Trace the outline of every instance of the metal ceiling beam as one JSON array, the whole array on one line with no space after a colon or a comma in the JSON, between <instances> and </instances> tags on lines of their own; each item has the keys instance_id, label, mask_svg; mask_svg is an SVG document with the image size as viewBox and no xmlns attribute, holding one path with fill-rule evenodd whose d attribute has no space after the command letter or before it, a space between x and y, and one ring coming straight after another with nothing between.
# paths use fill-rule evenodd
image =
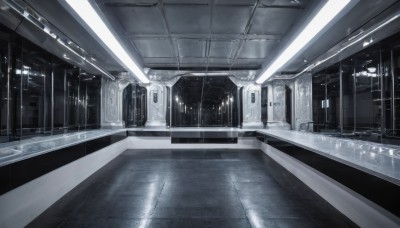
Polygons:
<instances>
[{"instance_id":1,"label":"metal ceiling beam","mask_svg":"<svg viewBox=\"0 0 400 228\"><path fill-rule=\"evenodd\" d=\"M208 38L206 44L206 73L208 70L209 60L211 44L212 30L213 16L214 4L214 0L209 0L209 10L210 16L209 31Z\"/></svg>"},{"instance_id":2,"label":"metal ceiling beam","mask_svg":"<svg viewBox=\"0 0 400 228\"><path fill-rule=\"evenodd\" d=\"M259 4L260 4L260 0L257 0L252 11L249 19L247 24L246 25L245 29L242 35L242 39L240 39L240 42L238 47L233 58L231 63L231 67L235 64L237 57L239 54L243 46L249 32L254 18L255 13Z\"/></svg>"},{"instance_id":3,"label":"metal ceiling beam","mask_svg":"<svg viewBox=\"0 0 400 228\"><path fill-rule=\"evenodd\" d=\"M162 15L163 23L167 31L167 33L169 40L174 52L175 58L176 56L177 65L178 69L180 68L180 64L179 53L177 49L176 45L172 37L171 38L171 34L167 19L165 11L165 6L164 8L163 0L159 0L159 2L158 6L160 10Z\"/></svg>"}]
</instances>

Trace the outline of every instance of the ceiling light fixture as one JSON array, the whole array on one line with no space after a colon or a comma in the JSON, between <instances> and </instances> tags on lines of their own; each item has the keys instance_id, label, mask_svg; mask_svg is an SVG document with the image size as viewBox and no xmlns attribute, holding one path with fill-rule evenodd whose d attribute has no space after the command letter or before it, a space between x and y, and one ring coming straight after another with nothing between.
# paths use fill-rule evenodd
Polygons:
<instances>
[{"instance_id":1,"label":"ceiling light fixture","mask_svg":"<svg viewBox=\"0 0 400 228\"><path fill-rule=\"evenodd\" d=\"M324 5L318 12L314 17L306 26L301 32L290 44L268 67L261 75L256 82L260 84L267 80L289 61L318 34L321 30L343 10L352 0L328 0Z\"/></svg>"},{"instance_id":2,"label":"ceiling light fixture","mask_svg":"<svg viewBox=\"0 0 400 228\"><path fill-rule=\"evenodd\" d=\"M125 67L135 75L141 82L145 83L149 83L149 79L145 75L142 70L137 64L130 56L110 30L92 6L88 0L64 0L76 13L90 28L96 35L110 50L122 63Z\"/></svg>"}]
</instances>

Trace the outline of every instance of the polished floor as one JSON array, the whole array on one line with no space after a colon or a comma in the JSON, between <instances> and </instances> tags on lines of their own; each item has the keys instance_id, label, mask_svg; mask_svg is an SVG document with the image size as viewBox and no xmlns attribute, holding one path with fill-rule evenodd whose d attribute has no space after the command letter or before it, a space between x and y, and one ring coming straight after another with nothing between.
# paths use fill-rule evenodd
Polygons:
<instances>
[{"instance_id":1,"label":"polished floor","mask_svg":"<svg viewBox=\"0 0 400 228\"><path fill-rule=\"evenodd\" d=\"M341 214L292 175L259 150L128 150L93 175L56 203L30 224L28 227L134 227L144 228L151 227L157 228L172 227L226 227L230 228L247 227L355 227L355 224Z\"/></svg>"}]
</instances>

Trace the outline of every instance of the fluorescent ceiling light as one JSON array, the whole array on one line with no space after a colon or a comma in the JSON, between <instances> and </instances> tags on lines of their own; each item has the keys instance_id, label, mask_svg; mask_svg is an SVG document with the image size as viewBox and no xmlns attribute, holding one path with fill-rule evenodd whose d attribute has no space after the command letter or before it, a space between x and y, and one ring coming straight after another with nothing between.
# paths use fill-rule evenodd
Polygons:
<instances>
[{"instance_id":1,"label":"fluorescent ceiling light","mask_svg":"<svg viewBox=\"0 0 400 228\"><path fill-rule=\"evenodd\" d=\"M261 84L272 76L282 67L289 61L304 47L338 14L349 4L351 0L328 0L325 4L314 17L301 32L292 42L268 67L257 80L257 83Z\"/></svg>"},{"instance_id":2,"label":"fluorescent ceiling light","mask_svg":"<svg viewBox=\"0 0 400 228\"><path fill-rule=\"evenodd\" d=\"M104 22L97 13L88 0L65 0L68 4L78 15L92 30L98 37L112 52L125 66L129 70L143 83L149 83L149 79L145 76L142 70L129 55L109 29Z\"/></svg>"}]
</instances>

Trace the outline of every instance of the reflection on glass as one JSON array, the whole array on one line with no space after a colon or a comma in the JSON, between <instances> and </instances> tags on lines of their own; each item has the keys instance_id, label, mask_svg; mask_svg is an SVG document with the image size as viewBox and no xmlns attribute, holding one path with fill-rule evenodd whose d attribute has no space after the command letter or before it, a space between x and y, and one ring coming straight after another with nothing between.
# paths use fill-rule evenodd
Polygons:
<instances>
[{"instance_id":1,"label":"reflection on glass","mask_svg":"<svg viewBox=\"0 0 400 228\"><path fill-rule=\"evenodd\" d=\"M341 135L345 137L350 137L364 140L394 144L400 144L400 81L399 77L400 67L400 32L359 52L335 65L313 75L313 110L315 131L323 131L327 129L334 129L338 126L342 126ZM340 106L338 91L343 93L341 107L343 116L342 122L338 121ZM326 72L331 68L339 69L340 65L341 79L337 80L338 71ZM341 84L337 82L342 82L340 90L337 89Z\"/></svg>"},{"instance_id":2,"label":"reflection on glass","mask_svg":"<svg viewBox=\"0 0 400 228\"><path fill-rule=\"evenodd\" d=\"M342 84L343 102L342 106L343 112L343 131L342 133L349 136L354 135L355 129L355 110L354 106L355 100L355 89L354 64L350 58L346 60L342 61L341 67L342 75Z\"/></svg>"},{"instance_id":3,"label":"reflection on glass","mask_svg":"<svg viewBox=\"0 0 400 228\"><path fill-rule=\"evenodd\" d=\"M78 119L79 121L79 115L78 117L79 111L78 107L79 95L79 69L74 67L72 67L66 70L67 92L67 105L66 109L67 113L66 122L69 132L70 131L78 130L79 124Z\"/></svg>"},{"instance_id":4,"label":"reflection on glass","mask_svg":"<svg viewBox=\"0 0 400 228\"><path fill-rule=\"evenodd\" d=\"M355 98L356 102L355 102L356 134L360 137L369 137L372 141L373 133L379 133L381 128L382 113L381 106L381 86L380 63L380 51L379 46L374 46L353 56L352 59L355 65L354 64L355 89L356 94Z\"/></svg>"},{"instance_id":5,"label":"reflection on glass","mask_svg":"<svg viewBox=\"0 0 400 228\"><path fill-rule=\"evenodd\" d=\"M9 53L9 39L10 39L9 35L0 29L0 94L1 98L0 123L0 143L8 141L7 116L8 98L8 72L7 74L9 63L10 65L9 58L10 58Z\"/></svg>"},{"instance_id":6,"label":"reflection on glass","mask_svg":"<svg viewBox=\"0 0 400 228\"><path fill-rule=\"evenodd\" d=\"M61 133L63 132L65 124L65 116L66 96L65 98L66 92L65 82L66 72L66 64L60 61L58 62L54 62L53 65L54 97L54 106L53 111L54 115L53 124L54 131Z\"/></svg>"},{"instance_id":7,"label":"reflection on glass","mask_svg":"<svg viewBox=\"0 0 400 228\"><path fill-rule=\"evenodd\" d=\"M26 42L23 46L22 53L23 64L21 69L15 73L21 78L21 96L22 110L21 114L22 132L21 138L33 134L40 134L44 133L46 126L50 123L48 122L49 114L47 116L48 110L51 106L50 100L46 99L46 95L52 95L47 93L46 81L51 83L51 62L49 56L42 52L32 45ZM46 80L49 76L50 80Z\"/></svg>"},{"instance_id":8,"label":"reflection on glass","mask_svg":"<svg viewBox=\"0 0 400 228\"><path fill-rule=\"evenodd\" d=\"M228 77L224 76L225 77L183 77L172 87L172 126L177 127L238 127L238 96L237 87Z\"/></svg>"},{"instance_id":9,"label":"reflection on glass","mask_svg":"<svg viewBox=\"0 0 400 228\"><path fill-rule=\"evenodd\" d=\"M147 92L146 88L140 86L136 84L130 84L123 90L123 122L124 120L127 127L137 127L144 126L147 119L146 116Z\"/></svg>"},{"instance_id":10,"label":"reflection on glass","mask_svg":"<svg viewBox=\"0 0 400 228\"><path fill-rule=\"evenodd\" d=\"M101 77L83 73L80 78L80 69L72 66L43 50L0 24L0 91L1 99L0 122L0 142L12 141L41 135L65 133L65 129L76 130L100 127L100 99Z\"/></svg>"},{"instance_id":11,"label":"reflection on glass","mask_svg":"<svg viewBox=\"0 0 400 228\"><path fill-rule=\"evenodd\" d=\"M265 123L268 121L268 87L262 87L261 92L261 107L262 111L261 116L262 122Z\"/></svg>"},{"instance_id":12,"label":"reflection on glass","mask_svg":"<svg viewBox=\"0 0 400 228\"><path fill-rule=\"evenodd\" d=\"M101 109L100 111L101 97L101 76L87 75L87 77L85 81L86 87L86 108L85 106L86 114L86 118L85 129L91 129L100 128L100 121L101 121L100 117Z\"/></svg>"},{"instance_id":13,"label":"reflection on glass","mask_svg":"<svg viewBox=\"0 0 400 228\"><path fill-rule=\"evenodd\" d=\"M313 75L312 81L313 85L313 101L314 131L321 132L332 132L330 133L340 132L340 83L339 66L340 65L336 64Z\"/></svg>"}]
</instances>

